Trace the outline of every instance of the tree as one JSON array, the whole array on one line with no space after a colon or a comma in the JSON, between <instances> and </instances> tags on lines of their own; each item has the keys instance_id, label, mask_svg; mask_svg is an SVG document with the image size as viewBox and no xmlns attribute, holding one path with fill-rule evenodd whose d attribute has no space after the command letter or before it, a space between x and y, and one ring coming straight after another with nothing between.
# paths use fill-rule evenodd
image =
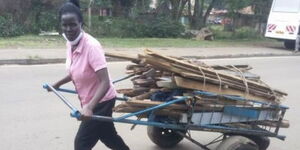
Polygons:
<instances>
[{"instance_id":1,"label":"tree","mask_svg":"<svg viewBox=\"0 0 300 150\"><path fill-rule=\"evenodd\" d=\"M212 9L217 3L220 0L195 0L194 7L193 11L192 12L192 7L191 0L189 0L188 4L189 6L188 8L190 24L191 28L196 29L200 29L206 26L207 20Z\"/></svg>"},{"instance_id":2,"label":"tree","mask_svg":"<svg viewBox=\"0 0 300 150\"><path fill-rule=\"evenodd\" d=\"M189 19L190 27L193 29L200 29L205 26L206 26L207 19L212 9L220 0L194 0L193 4L191 0L162 0L158 2L160 3L159 4L158 8L163 8L165 9L161 9L165 12L169 12L166 10L169 10L170 15L174 21L179 21L179 18L183 16L183 13L187 14L187 15Z\"/></svg>"},{"instance_id":3,"label":"tree","mask_svg":"<svg viewBox=\"0 0 300 150\"><path fill-rule=\"evenodd\" d=\"M263 24L267 22L267 20L271 7L273 0L253 0L252 3L251 3L254 9L254 12L256 17L258 21L258 29L261 34L262 32L263 34L264 30L262 30Z\"/></svg>"},{"instance_id":4,"label":"tree","mask_svg":"<svg viewBox=\"0 0 300 150\"><path fill-rule=\"evenodd\" d=\"M232 18L232 24L231 24L225 28L225 30L234 31L235 31L236 26L237 22L237 19L239 15L239 10L240 10L246 7L251 5L251 2L254 0L226 0L226 7L228 11L228 17Z\"/></svg>"},{"instance_id":5,"label":"tree","mask_svg":"<svg viewBox=\"0 0 300 150\"><path fill-rule=\"evenodd\" d=\"M129 17L131 8L135 5L134 4L135 0L112 0L113 12L112 11L113 16L118 17Z\"/></svg>"},{"instance_id":6,"label":"tree","mask_svg":"<svg viewBox=\"0 0 300 150\"><path fill-rule=\"evenodd\" d=\"M184 9L188 1L189 0L170 0L170 1L172 8L172 17L174 20L178 20L182 15Z\"/></svg>"}]
</instances>

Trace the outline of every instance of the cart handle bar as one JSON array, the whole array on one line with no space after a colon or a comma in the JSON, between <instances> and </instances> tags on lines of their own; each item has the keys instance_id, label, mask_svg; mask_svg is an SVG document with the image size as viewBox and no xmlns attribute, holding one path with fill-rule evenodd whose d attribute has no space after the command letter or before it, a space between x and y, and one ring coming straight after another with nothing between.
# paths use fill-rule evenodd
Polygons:
<instances>
[{"instance_id":1,"label":"cart handle bar","mask_svg":"<svg viewBox=\"0 0 300 150\"><path fill-rule=\"evenodd\" d=\"M69 102L68 101L65 97L61 94L52 86L46 83L46 84L43 85L43 88L49 90L50 90L56 94L68 107L72 110L70 115L73 117L78 118L82 117L81 116L81 114L78 109L74 108L76 107L74 106Z\"/></svg>"},{"instance_id":2,"label":"cart handle bar","mask_svg":"<svg viewBox=\"0 0 300 150\"><path fill-rule=\"evenodd\" d=\"M57 88L59 89L54 89L57 91L69 93L73 94L77 94L77 91L69 89L61 88ZM125 101L127 101L129 98L125 96L121 97L116 97L116 100ZM50 89L49 86L49 84L44 84L43 87L45 89ZM51 90L53 91L52 88Z\"/></svg>"}]
</instances>

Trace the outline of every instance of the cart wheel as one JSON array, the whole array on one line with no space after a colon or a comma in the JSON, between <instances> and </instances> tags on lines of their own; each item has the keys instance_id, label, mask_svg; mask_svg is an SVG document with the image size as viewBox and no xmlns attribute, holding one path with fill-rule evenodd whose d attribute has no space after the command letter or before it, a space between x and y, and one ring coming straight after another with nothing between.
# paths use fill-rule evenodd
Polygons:
<instances>
[{"instance_id":1,"label":"cart wheel","mask_svg":"<svg viewBox=\"0 0 300 150\"><path fill-rule=\"evenodd\" d=\"M151 140L154 143L160 147L165 148L169 148L173 147L180 142L183 138L182 136L175 132L177 131L172 129L167 129L150 126L147 127L147 132L148 136Z\"/></svg>"},{"instance_id":2,"label":"cart wheel","mask_svg":"<svg viewBox=\"0 0 300 150\"><path fill-rule=\"evenodd\" d=\"M220 144L217 148L217 150L259 150L259 149L256 143L249 139L243 136L231 136L229 137L220 143Z\"/></svg>"},{"instance_id":3,"label":"cart wheel","mask_svg":"<svg viewBox=\"0 0 300 150\"><path fill-rule=\"evenodd\" d=\"M268 137L260 136L244 136L250 139L256 143L258 145L259 149L260 150L267 150L267 147L268 149L270 143L270 139Z\"/></svg>"}]
</instances>

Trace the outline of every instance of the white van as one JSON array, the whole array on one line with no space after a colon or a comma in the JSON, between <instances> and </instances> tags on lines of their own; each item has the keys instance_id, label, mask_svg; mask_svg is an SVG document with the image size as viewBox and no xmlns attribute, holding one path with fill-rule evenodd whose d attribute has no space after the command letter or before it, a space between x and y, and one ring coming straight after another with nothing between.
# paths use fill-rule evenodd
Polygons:
<instances>
[{"instance_id":1,"label":"white van","mask_svg":"<svg viewBox=\"0 0 300 150\"><path fill-rule=\"evenodd\" d=\"M298 33L300 20L300 0L273 0L272 8L271 9L268 20L265 36L269 38L280 39L278 40L283 40L284 42L285 47L289 49L294 49L295 45L295 41Z\"/></svg>"}]
</instances>

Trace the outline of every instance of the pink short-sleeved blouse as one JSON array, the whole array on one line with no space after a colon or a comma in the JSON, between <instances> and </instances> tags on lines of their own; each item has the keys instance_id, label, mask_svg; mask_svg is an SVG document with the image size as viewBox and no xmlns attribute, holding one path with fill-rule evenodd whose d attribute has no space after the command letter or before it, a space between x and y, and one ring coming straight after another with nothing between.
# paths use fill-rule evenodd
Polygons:
<instances>
[{"instance_id":1,"label":"pink short-sleeved blouse","mask_svg":"<svg viewBox=\"0 0 300 150\"><path fill-rule=\"evenodd\" d=\"M68 42L67 45L67 51L66 66L68 71L71 76L73 82L78 93L80 101L82 106L90 102L95 94L100 82L96 75L96 71L108 67L105 58L104 51L100 43L94 38L87 33L83 33L83 36L79 44L76 49L72 53L71 46ZM99 101L100 103L104 101L110 100L116 97L116 92L109 76L110 82L110 87L105 96Z\"/></svg>"}]
</instances>

